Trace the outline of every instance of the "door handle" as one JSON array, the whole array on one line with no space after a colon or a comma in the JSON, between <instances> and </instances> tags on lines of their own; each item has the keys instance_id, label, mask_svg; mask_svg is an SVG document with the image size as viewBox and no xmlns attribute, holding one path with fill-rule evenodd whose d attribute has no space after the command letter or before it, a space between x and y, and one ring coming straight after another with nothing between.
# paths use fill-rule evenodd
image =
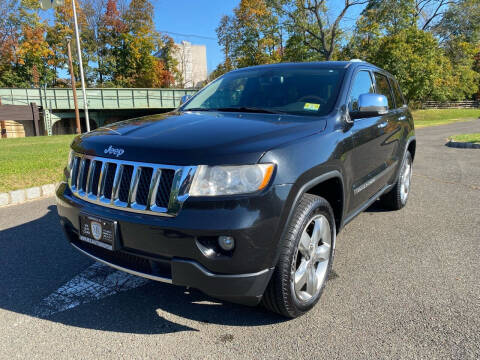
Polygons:
<instances>
[{"instance_id":1,"label":"door handle","mask_svg":"<svg viewBox=\"0 0 480 360\"><path fill-rule=\"evenodd\" d=\"M383 122L383 123L377 125L378 128L385 128L387 126L387 122Z\"/></svg>"}]
</instances>

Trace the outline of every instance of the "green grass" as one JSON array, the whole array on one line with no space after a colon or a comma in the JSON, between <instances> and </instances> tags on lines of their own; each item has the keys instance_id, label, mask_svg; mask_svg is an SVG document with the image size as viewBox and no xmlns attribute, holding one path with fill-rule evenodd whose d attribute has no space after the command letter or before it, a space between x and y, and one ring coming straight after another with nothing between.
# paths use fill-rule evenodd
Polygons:
<instances>
[{"instance_id":1,"label":"green grass","mask_svg":"<svg viewBox=\"0 0 480 360\"><path fill-rule=\"evenodd\" d=\"M412 112L416 128L420 128L430 126L434 126L453 123L453 122L466 121L476 119L480 117L480 109L429 109L427 110L417 110Z\"/></svg>"},{"instance_id":2,"label":"green grass","mask_svg":"<svg viewBox=\"0 0 480 360\"><path fill-rule=\"evenodd\" d=\"M449 139L456 142L461 142L476 143L480 143L480 133L472 133L470 134L463 134L451 136Z\"/></svg>"},{"instance_id":3,"label":"green grass","mask_svg":"<svg viewBox=\"0 0 480 360\"><path fill-rule=\"evenodd\" d=\"M16 138L8 139L0 139L0 193L20 189L57 182L61 180L63 171L67 161L69 147L74 135L64 135L60 136Z\"/></svg>"}]
</instances>

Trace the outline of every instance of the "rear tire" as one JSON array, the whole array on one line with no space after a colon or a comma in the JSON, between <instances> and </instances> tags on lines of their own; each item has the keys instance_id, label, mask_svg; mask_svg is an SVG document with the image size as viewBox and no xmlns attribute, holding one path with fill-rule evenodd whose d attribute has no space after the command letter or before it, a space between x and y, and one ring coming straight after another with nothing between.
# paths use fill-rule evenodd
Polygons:
<instances>
[{"instance_id":1,"label":"rear tire","mask_svg":"<svg viewBox=\"0 0 480 360\"><path fill-rule=\"evenodd\" d=\"M406 205L410 191L411 180L413 167L413 160L411 155L409 151L406 151L406 153L402 163L402 167L400 171L396 182L392 190L387 193L380 198L381 205L386 208L390 210L398 210L402 209Z\"/></svg>"},{"instance_id":2,"label":"rear tire","mask_svg":"<svg viewBox=\"0 0 480 360\"><path fill-rule=\"evenodd\" d=\"M304 194L295 210L284 237L280 242L281 249L279 259L271 279L262 299L263 305L269 310L289 318L296 318L313 308L320 298L332 266L336 232L333 211L329 203L323 198L309 194Z\"/></svg>"}]
</instances>

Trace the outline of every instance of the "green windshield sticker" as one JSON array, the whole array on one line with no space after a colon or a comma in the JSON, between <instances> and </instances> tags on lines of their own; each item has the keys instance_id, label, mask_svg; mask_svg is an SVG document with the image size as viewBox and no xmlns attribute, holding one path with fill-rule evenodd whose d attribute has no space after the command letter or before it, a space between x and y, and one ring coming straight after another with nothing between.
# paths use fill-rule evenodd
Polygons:
<instances>
[{"instance_id":1,"label":"green windshield sticker","mask_svg":"<svg viewBox=\"0 0 480 360\"><path fill-rule=\"evenodd\" d=\"M320 109L320 104L312 103L305 103L304 108L306 110L314 111L318 111L319 107Z\"/></svg>"}]
</instances>

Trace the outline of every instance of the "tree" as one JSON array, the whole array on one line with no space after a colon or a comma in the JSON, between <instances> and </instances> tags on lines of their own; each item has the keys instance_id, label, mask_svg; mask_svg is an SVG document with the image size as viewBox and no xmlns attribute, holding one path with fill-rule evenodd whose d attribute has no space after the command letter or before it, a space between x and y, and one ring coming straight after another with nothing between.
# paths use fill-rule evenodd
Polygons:
<instances>
[{"instance_id":1,"label":"tree","mask_svg":"<svg viewBox=\"0 0 480 360\"><path fill-rule=\"evenodd\" d=\"M235 56L233 50L236 37L235 30L234 18L229 16L225 15L221 18L219 26L216 29L219 44L222 48L224 55L224 60L223 64L220 64L214 72L216 73L215 78L233 69L232 58Z\"/></svg>"},{"instance_id":2,"label":"tree","mask_svg":"<svg viewBox=\"0 0 480 360\"><path fill-rule=\"evenodd\" d=\"M131 0L128 7L121 16L121 23L115 20L115 24L121 27L119 35L111 46L111 57L108 61L112 76L112 85L124 87L139 87L172 86L172 79L177 79L176 75L178 72L172 54L174 44L172 39L161 35L154 29L153 18L153 6L149 0ZM153 56L158 53L160 57ZM110 26L114 26L113 22Z\"/></svg>"},{"instance_id":3,"label":"tree","mask_svg":"<svg viewBox=\"0 0 480 360\"><path fill-rule=\"evenodd\" d=\"M161 49L157 54L157 58L158 57L156 66L157 68L157 77L156 81L157 87L171 87L183 82L182 75L183 72L179 69L179 63L174 54L179 49L171 37L167 35L163 35L161 38L162 42Z\"/></svg>"},{"instance_id":4,"label":"tree","mask_svg":"<svg viewBox=\"0 0 480 360\"><path fill-rule=\"evenodd\" d=\"M370 53L367 60L385 69L395 75L408 99L414 101L437 100L441 101L452 100L461 100L467 98L473 94L477 87L478 76L469 66L454 66L439 45L437 40L431 33L420 30L414 26L392 35L383 37L379 41L378 49L374 52Z\"/></svg>"},{"instance_id":5,"label":"tree","mask_svg":"<svg viewBox=\"0 0 480 360\"><path fill-rule=\"evenodd\" d=\"M473 43L478 43L480 40L480 0L462 0L448 8L445 12L442 18L433 28L434 33L439 37L442 42L448 41L450 39L462 38L465 41Z\"/></svg>"},{"instance_id":6,"label":"tree","mask_svg":"<svg viewBox=\"0 0 480 360\"><path fill-rule=\"evenodd\" d=\"M389 35L397 33L412 26L415 26L422 30L427 30L434 26L438 20L446 13L451 5L455 4L457 0L369 0L367 5L361 14L360 23L367 27L376 27L380 34Z\"/></svg>"},{"instance_id":7,"label":"tree","mask_svg":"<svg viewBox=\"0 0 480 360\"><path fill-rule=\"evenodd\" d=\"M51 67L53 53L46 41L45 34L48 27L47 23L41 20L38 14L39 3L33 0L23 0L19 1L8 1L0 5L0 13L3 17L0 21L0 27L2 31L0 34L0 50L1 54L0 65L0 86L20 86L29 87L33 85L37 85L41 82L51 82L54 77L54 73Z\"/></svg>"},{"instance_id":8,"label":"tree","mask_svg":"<svg viewBox=\"0 0 480 360\"><path fill-rule=\"evenodd\" d=\"M321 54L324 60L332 60L336 51L338 51L340 44L339 40L343 34L341 24L348 10L355 6L367 4L368 0L345 0L338 13L334 16L331 15L331 5L325 0L270 0L269 2L274 9L282 16L286 17L290 25L296 34L302 34L304 44L309 48Z\"/></svg>"},{"instance_id":9,"label":"tree","mask_svg":"<svg viewBox=\"0 0 480 360\"><path fill-rule=\"evenodd\" d=\"M104 49L105 43L102 42L102 37L101 33L103 30L103 14L106 10L106 0L83 0L82 5L83 11L85 15L86 26L84 30L85 33L83 37L85 39L82 43L82 45L90 55L90 60L98 65L94 68L92 68L91 74L91 82L97 83L103 87L104 77L103 69L104 70L102 53Z\"/></svg>"},{"instance_id":10,"label":"tree","mask_svg":"<svg viewBox=\"0 0 480 360\"><path fill-rule=\"evenodd\" d=\"M450 5L456 4L457 0L414 0L415 4L415 9L414 16L415 22L419 28L423 30L427 30L434 25L435 21L441 18L449 8Z\"/></svg>"},{"instance_id":11,"label":"tree","mask_svg":"<svg viewBox=\"0 0 480 360\"><path fill-rule=\"evenodd\" d=\"M56 7L54 15L55 19L54 26L47 29L47 41L54 54L53 65L56 71L60 68L66 68L68 63L67 54L67 42L70 38L72 45L72 55L75 72L78 73L79 69L77 49L73 23L73 5L72 0L65 0L64 6ZM76 7L78 23L79 28L83 62L87 85L95 82L95 75L90 62L95 60L92 48L91 34L88 28L86 16L80 3L76 1Z\"/></svg>"},{"instance_id":12,"label":"tree","mask_svg":"<svg viewBox=\"0 0 480 360\"><path fill-rule=\"evenodd\" d=\"M128 29L121 16L118 6L117 0L108 0L106 4L106 8L104 13L100 19L99 26L99 44L98 55L99 59L98 64L99 86L115 86L115 78L119 71L117 68L118 64L117 58L122 55L122 51L123 45L122 36Z\"/></svg>"},{"instance_id":13,"label":"tree","mask_svg":"<svg viewBox=\"0 0 480 360\"><path fill-rule=\"evenodd\" d=\"M234 10L233 16L224 16L216 30L220 45L224 51L225 57L225 62L222 67L226 72L232 68L241 67L276 62L281 60L283 46L281 39L281 35L278 18L271 7L270 8L265 0L241 0L239 5Z\"/></svg>"}]
</instances>

